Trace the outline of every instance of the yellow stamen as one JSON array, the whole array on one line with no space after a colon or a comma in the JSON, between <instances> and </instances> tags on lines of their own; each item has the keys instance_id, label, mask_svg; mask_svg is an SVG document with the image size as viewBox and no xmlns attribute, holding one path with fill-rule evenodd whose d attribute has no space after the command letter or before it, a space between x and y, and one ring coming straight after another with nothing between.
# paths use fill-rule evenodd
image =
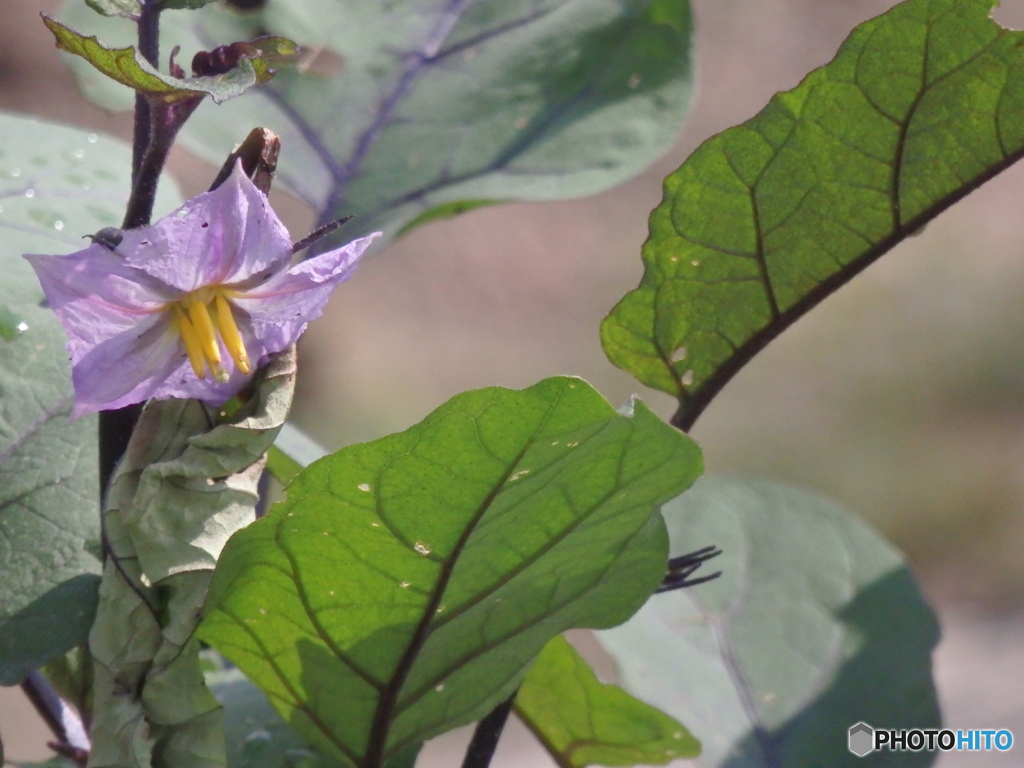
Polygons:
<instances>
[{"instance_id":1,"label":"yellow stamen","mask_svg":"<svg viewBox=\"0 0 1024 768\"><path fill-rule=\"evenodd\" d=\"M221 336L229 352L240 370L245 374L249 374L251 370L251 364L241 335L233 317L231 307L222 293L218 292L215 299L217 321Z\"/></svg>"},{"instance_id":2,"label":"yellow stamen","mask_svg":"<svg viewBox=\"0 0 1024 768\"><path fill-rule=\"evenodd\" d=\"M190 318L199 338L205 358L211 365L220 363L222 358L220 352L215 329L207 307L202 301L194 300L189 304L188 310Z\"/></svg>"},{"instance_id":3,"label":"yellow stamen","mask_svg":"<svg viewBox=\"0 0 1024 768\"><path fill-rule=\"evenodd\" d=\"M197 334L206 360L216 380L222 383L226 382L230 377L221 364L222 359L215 329L206 304L199 300L193 300L189 307L189 315Z\"/></svg>"},{"instance_id":4,"label":"yellow stamen","mask_svg":"<svg viewBox=\"0 0 1024 768\"><path fill-rule=\"evenodd\" d=\"M194 327L184 313L176 307L175 311L178 330L181 336L192 368L196 376L200 379L205 379L206 373L205 361L201 343Z\"/></svg>"}]
</instances>

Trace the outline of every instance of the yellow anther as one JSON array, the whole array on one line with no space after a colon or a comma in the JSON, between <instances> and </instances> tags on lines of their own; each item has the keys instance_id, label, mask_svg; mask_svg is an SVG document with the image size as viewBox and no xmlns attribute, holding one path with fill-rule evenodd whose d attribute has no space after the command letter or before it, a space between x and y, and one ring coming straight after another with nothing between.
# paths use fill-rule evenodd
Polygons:
<instances>
[{"instance_id":1,"label":"yellow anther","mask_svg":"<svg viewBox=\"0 0 1024 768\"><path fill-rule=\"evenodd\" d=\"M188 307L189 316L198 336L204 356L212 368L221 362L221 357L219 345L213 323L206 305L200 301L192 301Z\"/></svg>"},{"instance_id":2,"label":"yellow anther","mask_svg":"<svg viewBox=\"0 0 1024 768\"><path fill-rule=\"evenodd\" d=\"M251 364L241 335L233 317L232 308L222 293L216 293L215 303L218 327L226 347L240 370L245 374L249 374L251 370Z\"/></svg>"},{"instance_id":3,"label":"yellow anther","mask_svg":"<svg viewBox=\"0 0 1024 768\"><path fill-rule=\"evenodd\" d=\"M205 379L206 373L206 366L201 343L195 329L183 311L175 307L177 327L182 339L192 368L196 376L200 379Z\"/></svg>"}]
</instances>

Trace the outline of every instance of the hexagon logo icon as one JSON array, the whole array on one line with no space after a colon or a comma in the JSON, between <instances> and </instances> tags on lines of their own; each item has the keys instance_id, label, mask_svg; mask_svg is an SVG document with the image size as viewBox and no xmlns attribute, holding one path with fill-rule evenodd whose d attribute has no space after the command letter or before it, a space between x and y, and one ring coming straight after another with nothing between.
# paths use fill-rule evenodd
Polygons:
<instances>
[{"instance_id":1,"label":"hexagon logo icon","mask_svg":"<svg viewBox=\"0 0 1024 768\"><path fill-rule=\"evenodd\" d=\"M870 726L863 722L859 722L849 728L848 737L848 748L850 752L859 757L863 757L874 751L873 740L874 729Z\"/></svg>"}]
</instances>

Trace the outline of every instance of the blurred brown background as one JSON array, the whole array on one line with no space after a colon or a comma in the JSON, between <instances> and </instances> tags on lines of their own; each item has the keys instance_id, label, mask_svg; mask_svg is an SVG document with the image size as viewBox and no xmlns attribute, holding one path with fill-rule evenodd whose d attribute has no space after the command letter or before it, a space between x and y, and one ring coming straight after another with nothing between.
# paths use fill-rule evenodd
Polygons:
<instances>
[{"instance_id":1,"label":"blurred brown background","mask_svg":"<svg viewBox=\"0 0 1024 768\"><path fill-rule=\"evenodd\" d=\"M1024 264L1023 165L997 178L885 258L784 335L731 383L692 432L704 449L709 470L797 483L835 497L868 519L904 550L942 619L945 633L935 664L947 724L952 727L1007 727L1024 740ZM639 280L647 214L660 198L660 180L708 136L752 116L776 90L792 88L812 68L826 62L853 26L895 4L890 0L693 0L697 26L697 94L692 114L672 152L637 180L604 195L576 202L488 208L416 231L364 265L305 336L297 422L331 449L406 428L459 390L495 384L520 388L555 373L583 375L617 405L641 387L603 358L596 331L602 316ZM0 0L0 107L130 137L130 116L106 114L81 98L36 14L56 8L55 0ZM0 690L0 727L11 758L44 757L44 730L26 711L17 690ZM178 151L170 167L188 196L207 188L213 169ZM548 765L521 732L503 744L496 766ZM939 766L1019 766L1020 747L1004 755L944 756ZM278 192L277 201L295 237L305 234L313 217L299 204ZM424 763L450 766L455 735L429 748ZM996 18L1024 28L1024 0L1007 0ZM667 416L672 407L668 398L645 390L641 396Z\"/></svg>"}]
</instances>

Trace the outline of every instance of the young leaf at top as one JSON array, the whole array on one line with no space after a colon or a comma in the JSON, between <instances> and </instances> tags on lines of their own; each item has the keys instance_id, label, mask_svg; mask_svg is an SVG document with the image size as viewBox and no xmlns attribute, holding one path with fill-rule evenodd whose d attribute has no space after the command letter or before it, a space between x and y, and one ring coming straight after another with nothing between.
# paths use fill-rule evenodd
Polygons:
<instances>
[{"instance_id":1,"label":"young leaf at top","mask_svg":"<svg viewBox=\"0 0 1024 768\"><path fill-rule=\"evenodd\" d=\"M700 753L700 743L674 718L635 698L617 686L601 683L581 656L564 637L559 636L548 642L526 676L515 700L515 711L538 738L561 768L583 768L590 765L614 766L663 765L680 758L693 758Z\"/></svg>"},{"instance_id":2,"label":"young leaf at top","mask_svg":"<svg viewBox=\"0 0 1024 768\"><path fill-rule=\"evenodd\" d=\"M521 391L492 388L460 394L408 431L343 450L308 467L288 487L287 498L262 519L232 538L218 563L199 636L234 662L260 687L301 737L347 765L378 768L403 750L449 728L479 719L516 688L528 664L550 638L573 626L611 626L626 619L646 600L663 575L667 546L658 505L693 482L702 464L697 446L637 403L633 415L621 416L581 379L555 378Z\"/></svg>"},{"instance_id":3,"label":"young leaf at top","mask_svg":"<svg viewBox=\"0 0 1024 768\"><path fill-rule=\"evenodd\" d=\"M138 18L142 12L142 8L140 0L85 0L86 5L98 13L107 16L116 16L133 20Z\"/></svg>"},{"instance_id":4,"label":"young leaf at top","mask_svg":"<svg viewBox=\"0 0 1024 768\"><path fill-rule=\"evenodd\" d=\"M55 37L58 48L82 58L113 81L129 87L142 94L168 103L210 95L215 102L220 103L240 95L253 86L270 81L275 73L269 63L285 60L296 55L297 49L294 43L282 37L265 37L245 43L234 44L241 47L231 59L232 66L216 73L202 73L197 77L181 78L163 74L136 52L134 47L110 48L105 46L94 36L87 37L44 15L43 20Z\"/></svg>"},{"instance_id":5,"label":"young leaf at top","mask_svg":"<svg viewBox=\"0 0 1024 768\"><path fill-rule=\"evenodd\" d=\"M672 145L687 110L691 94L690 17L687 0L537 0L529 3L504 0L402 0L386 3L351 0L288 0L244 15L213 5L200 14L175 14L162 20L168 45L181 44L187 50L207 45L202 41L243 39L261 29L295 39L310 51L323 50L322 60L341 60L340 67L283 70L272 84L214 110L200 110L183 129L182 141L204 158L218 163L238 140L237 125L265 125L280 135L286 148L277 177L320 213L321 224L354 213L345 238L379 229L389 237L414 220L423 221L473 207L473 201L552 200L597 193L633 177ZM88 94L106 106L127 109L130 101L78 69ZM105 40L131 45L134 29L117 19L99 26ZM79 2L65 4L60 18L84 29L86 13ZM317 251L331 246L341 235L318 244Z\"/></svg>"},{"instance_id":6,"label":"young leaf at top","mask_svg":"<svg viewBox=\"0 0 1024 768\"><path fill-rule=\"evenodd\" d=\"M0 685L16 684L33 670L85 641L95 606L99 565L98 491L95 418L89 417L69 422L72 396L64 336L51 310L39 306L44 297L33 271L20 255L27 251L67 252L81 247L81 236L120 222L129 188L130 150L125 144L79 130L0 114L0 303L13 325L14 337L0 339L0 540ZM171 182L162 185L161 207L170 207L176 194Z\"/></svg>"},{"instance_id":7,"label":"young leaf at top","mask_svg":"<svg viewBox=\"0 0 1024 768\"><path fill-rule=\"evenodd\" d=\"M995 0L909 0L854 30L830 64L812 72L795 90L776 95L758 116L705 142L679 169L666 178L664 200L650 217L650 235L643 249L645 272L640 286L622 299L602 325L602 340L608 358L647 385L679 397L680 407L672 422L686 430L716 393L754 354L812 307L906 237L1024 154L1024 34L1003 29L988 16Z\"/></svg>"},{"instance_id":8,"label":"young leaf at top","mask_svg":"<svg viewBox=\"0 0 1024 768\"><path fill-rule=\"evenodd\" d=\"M845 509L806 492L769 484L702 477L689 492L662 507L675 554L691 550L695 541L714 541L722 547L720 578L698 586L654 596L626 625L596 634L616 662L622 687L685 722L700 740L704 751L692 764L697 768L852 768L868 765L884 768L914 768L931 764L937 752L883 751L862 760L847 750L847 728L860 721L887 728L940 728L941 720L931 670L931 653L938 639L938 624L902 559L892 546Z\"/></svg>"}]
</instances>

